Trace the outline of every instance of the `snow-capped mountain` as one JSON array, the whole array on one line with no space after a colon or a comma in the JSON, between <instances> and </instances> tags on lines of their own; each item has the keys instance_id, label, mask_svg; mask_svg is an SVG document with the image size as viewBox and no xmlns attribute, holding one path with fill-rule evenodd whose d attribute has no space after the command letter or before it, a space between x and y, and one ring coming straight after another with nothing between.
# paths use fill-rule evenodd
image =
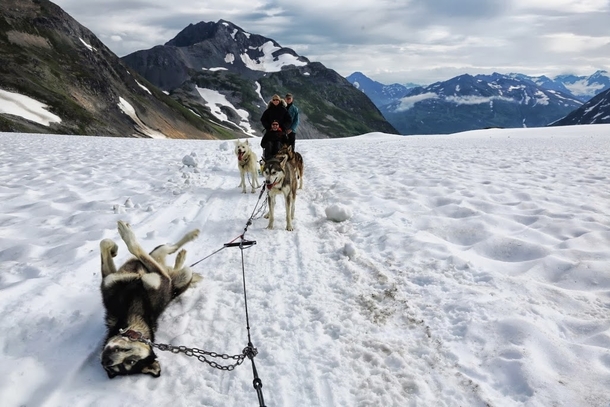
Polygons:
<instances>
[{"instance_id":1,"label":"snow-capped mountain","mask_svg":"<svg viewBox=\"0 0 610 407\"><path fill-rule=\"evenodd\" d=\"M412 88L407 96L379 108L389 122L395 126L401 134L423 134L450 133L489 127L536 127L545 126L581 106L582 102L570 95L554 90L545 89L530 80L509 75L495 73L491 75L462 75L443 82L438 82L425 87Z\"/></svg>"},{"instance_id":2,"label":"snow-capped mountain","mask_svg":"<svg viewBox=\"0 0 610 407\"><path fill-rule=\"evenodd\" d=\"M127 66L90 31L49 0L0 0L0 131L14 131L36 133L84 134L91 135L212 139L238 136L231 132L189 113ZM36 115L28 115L26 100L44 106L52 120L42 120Z\"/></svg>"},{"instance_id":3,"label":"snow-capped mountain","mask_svg":"<svg viewBox=\"0 0 610 407\"><path fill-rule=\"evenodd\" d=\"M409 83L403 85L397 83L386 85L369 78L360 72L354 72L346 78L354 87L367 95L377 107L382 106L392 102L405 96L409 93L409 90L420 85Z\"/></svg>"},{"instance_id":4,"label":"snow-capped mountain","mask_svg":"<svg viewBox=\"0 0 610 407\"><path fill-rule=\"evenodd\" d=\"M317 62L313 62L269 38L248 32L228 21L220 20L216 22L201 22L189 25L172 39L163 45L135 52L122 58L124 62L157 87L169 92L171 97L197 114L252 135L261 135L260 117L272 95L292 92L301 112L298 133L300 138L341 137L365 133L377 130L392 133L397 133L370 100L336 72Z\"/></svg>"},{"instance_id":5,"label":"snow-capped mountain","mask_svg":"<svg viewBox=\"0 0 610 407\"><path fill-rule=\"evenodd\" d=\"M610 89L610 78L607 72L601 70L589 76L564 75L553 78L546 76L530 76L518 73L483 75L464 75L423 87L408 88L402 85L385 85L370 79L360 72L356 72L346 77L354 86L366 94L374 102L384 115L402 134L437 133L447 133L484 127L502 127L545 126L564 117L581 106L592 97ZM582 119L587 120L591 116L587 115ZM598 119L605 116L601 114Z\"/></svg>"},{"instance_id":6,"label":"snow-capped mountain","mask_svg":"<svg viewBox=\"0 0 610 407\"><path fill-rule=\"evenodd\" d=\"M563 83L563 82L552 79L544 75L540 76L530 76L518 73L512 73L507 75L519 80L528 81L535 83L538 86L544 89L557 91L574 97L580 99L569 90Z\"/></svg>"},{"instance_id":7,"label":"snow-capped mountain","mask_svg":"<svg viewBox=\"0 0 610 407\"><path fill-rule=\"evenodd\" d=\"M571 93L582 101L585 102L597 95L609 89L610 89L610 74L604 70L599 70L592 75L588 76L561 75L554 78L554 82L563 84Z\"/></svg>"},{"instance_id":8,"label":"snow-capped mountain","mask_svg":"<svg viewBox=\"0 0 610 407\"><path fill-rule=\"evenodd\" d=\"M151 82L165 91L171 91L192 77L192 73L188 70L205 71L230 70L243 76L257 78L265 73L278 72L290 66L297 68L306 66L311 62L306 58L298 55L292 49L281 46L273 40L256 34L252 34L225 20L215 22L203 22L188 25L172 39L165 43L148 50L137 51L122 58L124 62L138 70L145 77L150 77Z\"/></svg>"},{"instance_id":9,"label":"snow-capped mountain","mask_svg":"<svg viewBox=\"0 0 610 407\"><path fill-rule=\"evenodd\" d=\"M164 45L136 53L121 59L113 53L89 30L49 0L1 0L0 8L0 131L170 138L233 138L262 135L260 118L272 94L293 92L300 110L299 138L346 137L380 130L389 133L397 133L372 102L336 72L295 53L292 49L281 46L274 40L247 32L227 21L191 24ZM28 111L24 106L33 103L39 108L34 112Z\"/></svg>"},{"instance_id":10,"label":"snow-capped mountain","mask_svg":"<svg viewBox=\"0 0 610 407\"><path fill-rule=\"evenodd\" d=\"M532 81L544 89L554 90L571 95L584 102L601 93L610 88L610 76L607 71L599 70L589 76L563 75L556 76L552 79L546 76L530 76L514 73L508 75L519 79Z\"/></svg>"},{"instance_id":11,"label":"snow-capped mountain","mask_svg":"<svg viewBox=\"0 0 610 407\"><path fill-rule=\"evenodd\" d=\"M582 106L569 114L565 117L551 124L553 126L584 124L595 124L610 123L610 88L591 99Z\"/></svg>"}]
</instances>

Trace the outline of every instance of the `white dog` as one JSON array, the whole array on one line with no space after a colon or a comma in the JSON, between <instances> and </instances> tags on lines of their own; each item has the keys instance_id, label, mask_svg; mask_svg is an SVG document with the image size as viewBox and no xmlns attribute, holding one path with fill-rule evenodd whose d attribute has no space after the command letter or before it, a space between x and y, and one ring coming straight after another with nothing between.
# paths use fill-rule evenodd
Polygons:
<instances>
[{"instance_id":1,"label":"white dog","mask_svg":"<svg viewBox=\"0 0 610 407\"><path fill-rule=\"evenodd\" d=\"M258 161L256 153L251 148L248 140L242 141L238 139L235 143L235 153L238 159L238 166L240 173L241 181L239 187L242 187L242 193L246 193L246 186L245 177L248 173L250 180L250 184L252 188L251 192L254 193L256 189L260 187L258 179Z\"/></svg>"}]
</instances>

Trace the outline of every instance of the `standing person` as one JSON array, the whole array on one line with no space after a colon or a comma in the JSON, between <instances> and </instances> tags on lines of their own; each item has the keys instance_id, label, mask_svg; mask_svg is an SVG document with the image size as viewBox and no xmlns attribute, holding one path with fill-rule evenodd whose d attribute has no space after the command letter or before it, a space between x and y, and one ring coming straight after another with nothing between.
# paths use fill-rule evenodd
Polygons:
<instances>
[{"instance_id":1,"label":"standing person","mask_svg":"<svg viewBox=\"0 0 610 407\"><path fill-rule=\"evenodd\" d=\"M291 118L292 122L291 126L286 130L287 136L289 141L288 145L292 146L292 151L295 151L296 130L299 124L299 111L297 106L293 104L294 99L292 93L287 93L285 98L287 105L287 110Z\"/></svg>"},{"instance_id":2,"label":"standing person","mask_svg":"<svg viewBox=\"0 0 610 407\"><path fill-rule=\"evenodd\" d=\"M292 121L289 114L284 101L282 101L279 95L275 94L272 99L268 104L267 108L264 112L260 120L266 132L271 131L271 125L273 121L277 121L279 124L280 130L285 131L292 125Z\"/></svg>"},{"instance_id":3,"label":"standing person","mask_svg":"<svg viewBox=\"0 0 610 407\"><path fill-rule=\"evenodd\" d=\"M281 129L279 124L277 120L273 120L270 130L266 131L264 135L261 140L261 146L263 149L263 160L266 161L272 158L277 154L280 149L284 144L288 144L288 140L285 132Z\"/></svg>"}]
</instances>

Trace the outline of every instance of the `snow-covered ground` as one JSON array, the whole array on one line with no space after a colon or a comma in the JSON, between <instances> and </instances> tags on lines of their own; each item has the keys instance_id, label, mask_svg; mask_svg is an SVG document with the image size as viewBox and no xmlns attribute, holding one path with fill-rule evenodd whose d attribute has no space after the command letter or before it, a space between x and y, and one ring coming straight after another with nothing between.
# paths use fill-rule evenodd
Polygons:
<instances>
[{"instance_id":1,"label":"snow-covered ground","mask_svg":"<svg viewBox=\"0 0 610 407\"><path fill-rule=\"evenodd\" d=\"M402 137L376 133L345 139L296 141L305 162L305 187L298 193L294 232L286 231L281 200L275 230L266 230L267 220L257 217L245 235L258 243L243 252L252 342L259 352L255 359L267 406L557 406L608 407L610 395L610 125L540 129L488 130L444 136ZM157 351L162 368L161 377L139 376L108 379L98 357L105 330L100 294L99 241L108 237L119 244L118 263L129 257L116 229L117 220L128 220L147 249L175 239L191 228L201 228L200 238L187 245L189 265L201 259L241 234L258 201L259 193L242 195L232 142L102 138L1 133L0 138L0 394L1 406L259 406L249 360L231 372L218 370L185 355ZM241 353L247 342L240 249L228 247L192 267L205 278L168 307L160 322L156 341L234 355ZM186 155L196 158L197 168L182 165Z\"/></svg>"}]
</instances>

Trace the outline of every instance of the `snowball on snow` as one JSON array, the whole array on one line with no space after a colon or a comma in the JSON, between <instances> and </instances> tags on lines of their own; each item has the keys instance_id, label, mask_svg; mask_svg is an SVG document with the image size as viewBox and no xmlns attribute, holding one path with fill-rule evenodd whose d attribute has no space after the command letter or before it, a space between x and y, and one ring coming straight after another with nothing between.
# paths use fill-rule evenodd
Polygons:
<instances>
[{"instance_id":1,"label":"snowball on snow","mask_svg":"<svg viewBox=\"0 0 610 407\"><path fill-rule=\"evenodd\" d=\"M195 157L192 155L187 155L183 157L182 162L185 165L191 167L196 167L198 164L196 157Z\"/></svg>"},{"instance_id":2,"label":"snowball on snow","mask_svg":"<svg viewBox=\"0 0 610 407\"><path fill-rule=\"evenodd\" d=\"M343 253L351 260L355 259L358 255L358 251L352 243L346 243L343 250Z\"/></svg>"},{"instance_id":3,"label":"snowball on snow","mask_svg":"<svg viewBox=\"0 0 610 407\"><path fill-rule=\"evenodd\" d=\"M325 209L325 212L328 219L337 222L342 222L352 217L352 213L351 208L341 204L333 204Z\"/></svg>"}]
</instances>

